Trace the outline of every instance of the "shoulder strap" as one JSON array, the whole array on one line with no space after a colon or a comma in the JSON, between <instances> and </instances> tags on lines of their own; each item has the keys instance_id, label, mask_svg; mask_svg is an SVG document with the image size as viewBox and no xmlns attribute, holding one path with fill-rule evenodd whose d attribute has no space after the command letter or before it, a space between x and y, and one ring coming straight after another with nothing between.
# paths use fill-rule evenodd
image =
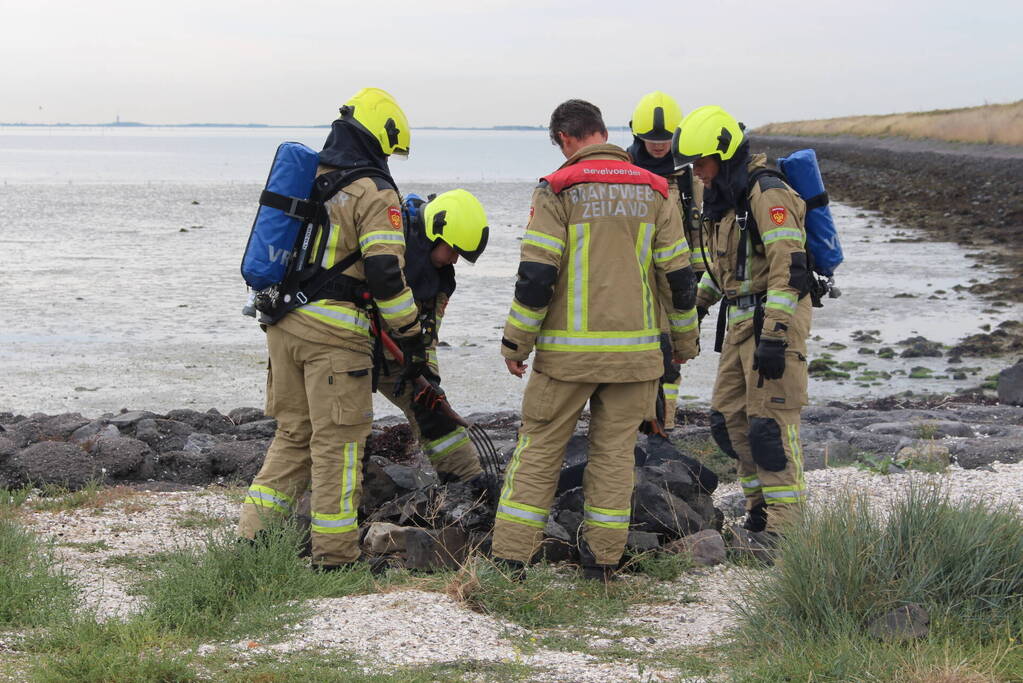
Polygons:
<instances>
[{"instance_id":1,"label":"shoulder strap","mask_svg":"<svg viewBox=\"0 0 1023 683\"><path fill-rule=\"evenodd\" d=\"M347 169L338 169L322 174L316 178L314 185L314 199L320 203L325 203L344 187L359 179L369 177L382 181L388 187L398 193L398 188L389 174L382 169L370 166Z\"/></svg>"}]
</instances>

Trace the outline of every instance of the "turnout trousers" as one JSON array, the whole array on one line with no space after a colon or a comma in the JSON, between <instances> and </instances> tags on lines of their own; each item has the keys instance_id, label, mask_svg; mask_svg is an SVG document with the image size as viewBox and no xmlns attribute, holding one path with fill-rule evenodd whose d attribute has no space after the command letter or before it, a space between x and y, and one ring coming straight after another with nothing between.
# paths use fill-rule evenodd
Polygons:
<instances>
[{"instance_id":1,"label":"turnout trousers","mask_svg":"<svg viewBox=\"0 0 1023 683\"><path fill-rule=\"evenodd\" d=\"M807 372L806 345L811 319L811 297L805 296L798 303L792 325L787 334L786 364L783 376L776 380L762 380L753 365L756 344L750 319L730 328L723 345L712 399L710 419L713 438L722 451L738 461L737 469L750 520L756 525L766 523L767 531L778 532L781 525L798 514L806 498L802 453L799 432L801 407L807 404Z\"/></svg>"},{"instance_id":2,"label":"turnout trousers","mask_svg":"<svg viewBox=\"0 0 1023 683\"><path fill-rule=\"evenodd\" d=\"M314 564L335 565L353 561L359 558L358 507L362 481L362 455L372 422L372 360L370 355L306 340L271 325L267 330L269 357L266 413L277 418L278 426L262 467L250 486L243 504L238 531L240 536L253 539L273 515L290 513L295 503L311 484L311 521L312 559Z\"/></svg>"},{"instance_id":3,"label":"turnout trousers","mask_svg":"<svg viewBox=\"0 0 1023 683\"><path fill-rule=\"evenodd\" d=\"M623 383L588 383L557 380L534 370L527 385L522 406L522 423L516 447L508 467L496 517L493 545L493 556L527 563L540 546L562 466L567 443L587 402L590 406L589 451L583 481L585 503L582 536L599 565L616 565L624 551L629 527L634 479L634 450L639 422L652 417L659 380Z\"/></svg>"},{"instance_id":4,"label":"turnout trousers","mask_svg":"<svg viewBox=\"0 0 1023 683\"><path fill-rule=\"evenodd\" d=\"M479 456L464 428L458 426L452 431L436 439L428 439L423 436L412 408L412 399L415 391L414 382L408 382L401 394L395 396L393 378L389 379L381 377L379 389L391 403L402 410L408 421L414 437L418 441L443 482L449 479L467 481L482 473Z\"/></svg>"}]
</instances>

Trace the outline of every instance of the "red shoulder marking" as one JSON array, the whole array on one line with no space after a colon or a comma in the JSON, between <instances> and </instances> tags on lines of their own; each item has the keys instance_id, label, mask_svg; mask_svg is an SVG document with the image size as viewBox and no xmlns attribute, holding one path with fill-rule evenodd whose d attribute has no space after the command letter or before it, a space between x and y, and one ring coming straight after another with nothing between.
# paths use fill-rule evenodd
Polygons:
<instances>
[{"instance_id":1,"label":"red shoulder marking","mask_svg":"<svg viewBox=\"0 0 1023 683\"><path fill-rule=\"evenodd\" d=\"M663 196L668 198L668 185L666 179L627 162L610 160L592 160L580 162L559 170L540 179L549 184L552 191L556 194L573 185L592 182L638 184L648 185Z\"/></svg>"}]
</instances>

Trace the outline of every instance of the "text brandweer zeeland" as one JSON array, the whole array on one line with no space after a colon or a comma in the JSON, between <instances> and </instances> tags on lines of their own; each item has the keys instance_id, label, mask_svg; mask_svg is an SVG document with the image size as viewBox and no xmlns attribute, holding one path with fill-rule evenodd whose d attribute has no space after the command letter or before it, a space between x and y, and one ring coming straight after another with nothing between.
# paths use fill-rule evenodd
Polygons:
<instances>
[{"instance_id":1,"label":"text brandweer zeeland","mask_svg":"<svg viewBox=\"0 0 1023 683\"><path fill-rule=\"evenodd\" d=\"M568 190L570 201L575 204L580 204L583 212L582 219L619 216L643 218L649 215L655 196L655 191L647 185L604 183L595 183L583 185L576 185ZM603 169L595 170L587 169L585 172L617 174L638 174L638 172L630 169Z\"/></svg>"}]
</instances>

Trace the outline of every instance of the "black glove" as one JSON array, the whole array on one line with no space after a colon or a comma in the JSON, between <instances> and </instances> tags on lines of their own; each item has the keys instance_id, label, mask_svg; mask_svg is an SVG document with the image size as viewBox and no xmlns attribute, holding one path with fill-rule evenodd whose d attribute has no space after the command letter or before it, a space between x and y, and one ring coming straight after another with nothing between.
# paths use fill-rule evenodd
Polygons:
<instances>
[{"instance_id":1,"label":"black glove","mask_svg":"<svg viewBox=\"0 0 1023 683\"><path fill-rule=\"evenodd\" d=\"M417 334L409 337L399 339L398 343L404 358L402 370L395 384L394 391L394 397L402 394L407 383L414 380L428 371L427 345L422 334Z\"/></svg>"},{"instance_id":2,"label":"black glove","mask_svg":"<svg viewBox=\"0 0 1023 683\"><path fill-rule=\"evenodd\" d=\"M760 374L764 379L771 380L779 379L783 376L785 369L785 350L787 346L787 342L780 340L765 338L761 339L754 353L753 370L759 370Z\"/></svg>"},{"instance_id":3,"label":"black glove","mask_svg":"<svg viewBox=\"0 0 1023 683\"><path fill-rule=\"evenodd\" d=\"M431 441L438 439L454 431L459 425L449 416L443 412L444 405L443 400L444 396L441 392L440 399L432 404L417 397L412 400L411 407L417 424L424 440Z\"/></svg>"}]
</instances>

